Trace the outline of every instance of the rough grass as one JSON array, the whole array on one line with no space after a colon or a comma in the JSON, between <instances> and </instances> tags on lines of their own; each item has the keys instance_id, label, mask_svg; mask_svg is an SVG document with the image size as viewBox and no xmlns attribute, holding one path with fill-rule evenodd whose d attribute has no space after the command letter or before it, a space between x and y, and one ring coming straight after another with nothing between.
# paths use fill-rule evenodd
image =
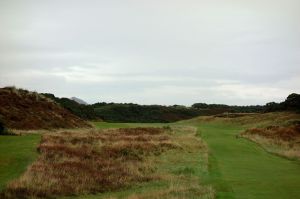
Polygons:
<instances>
[{"instance_id":1,"label":"rough grass","mask_svg":"<svg viewBox=\"0 0 300 199\"><path fill-rule=\"evenodd\" d=\"M215 198L215 192L211 185L205 183L202 177L208 174L208 149L206 145L197 134L196 128L192 127L174 125L171 127L166 126L162 128L168 132L167 134L171 139L175 146L175 148L165 151L159 155L148 156L147 161L151 168L154 168L152 175L157 177L150 181L142 182L127 188L93 195L94 194L67 197L63 199L137 199L156 198L173 199L177 198L184 199L194 199L205 198L210 199Z\"/></svg>"},{"instance_id":2,"label":"rough grass","mask_svg":"<svg viewBox=\"0 0 300 199\"><path fill-rule=\"evenodd\" d=\"M276 126L287 127L299 123L300 119L300 114L289 112L275 112L277 113L255 114L235 118L213 117L200 117L189 120L179 122L176 124L187 125L195 125L201 133L201 138L207 142L210 150L209 160L210 166L210 172L206 179L208 183L213 185L216 190L216 198L259 198L264 199L271 198L273 199L278 198L299 198L300 190L300 171L299 162L276 156L272 153L268 153L258 145L245 139L237 139L239 134L249 128L264 128L270 126ZM201 179L205 179L205 174Z\"/></svg>"},{"instance_id":3,"label":"rough grass","mask_svg":"<svg viewBox=\"0 0 300 199\"><path fill-rule=\"evenodd\" d=\"M158 128L134 128L130 129L116 129L82 132L63 132L43 135L41 142L38 148L40 155L37 161L31 165L23 175L18 179L9 183L7 187L2 194L2 198L42 198L69 195L75 195L100 192L112 191L128 187L135 184L149 181L160 177L154 174L154 170L149 157L157 156L168 150L175 149L181 150L179 145L171 138L166 129Z\"/></svg>"},{"instance_id":4,"label":"rough grass","mask_svg":"<svg viewBox=\"0 0 300 199\"><path fill-rule=\"evenodd\" d=\"M294 159L300 159L300 114L292 112L272 112L274 113L256 114L250 115L242 117L231 119L227 119L227 123L236 124L240 125L247 129L239 135L246 138L259 144L269 152L289 158Z\"/></svg>"},{"instance_id":5,"label":"rough grass","mask_svg":"<svg viewBox=\"0 0 300 199\"><path fill-rule=\"evenodd\" d=\"M202 124L206 124L210 123L214 124L231 125L238 125L243 127L244 128L266 127L269 126L287 126L299 123L300 121L300 114L299 114L292 112L272 112L271 113L267 113L245 114L222 114L222 117L218 116L206 116L194 118L190 120L187 120L179 122L178 123L194 125Z\"/></svg>"},{"instance_id":6,"label":"rough grass","mask_svg":"<svg viewBox=\"0 0 300 199\"><path fill-rule=\"evenodd\" d=\"M208 153L209 153L207 145L197 136L196 128L184 126L186 127L173 127L175 134L174 136L177 143L179 143L183 150L179 152L175 152L169 151L162 155L162 158L158 165L158 172L160 176L164 176L164 178L167 182L167 186L163 189L137 194L133 194L128 197L128 199L162 199L160 198L169 199L188 199L195 198L210 199L215 198L215 191L212 186L205 184L202 178L208 171Z\"/></svg>"},{"instance_id":7,"label":"rough grass","mask_svg":"<svg viewBox=\"0 0 300 199\"><path fill-rule=\"evenodd\" d=\"M205 125L208 124L218 124L224 126L238 126L242 129L245 129L236 137L243 137L248 139L259 144L269 152L289 158L294 159L300 159L300 114L293 112L274 112L270 113L244 114L225 114L213 116L200 117L185 121L179 122L182 123L194 125L201 124Z\"/></svg>"},{"instance_id":8,"label":"rough grass","mask_svg":"<svg viewBox=\"0 0 300 199\"><path fill-rule=\"evenodd\" d=\"M300 159L300 125L292 125L290 126L271 126L263 128L252 128L245 131L241 133L241 137L247 138L259 144L263 147L268 151L288 158L295 159Z\"/></svg>"}]
</instances>

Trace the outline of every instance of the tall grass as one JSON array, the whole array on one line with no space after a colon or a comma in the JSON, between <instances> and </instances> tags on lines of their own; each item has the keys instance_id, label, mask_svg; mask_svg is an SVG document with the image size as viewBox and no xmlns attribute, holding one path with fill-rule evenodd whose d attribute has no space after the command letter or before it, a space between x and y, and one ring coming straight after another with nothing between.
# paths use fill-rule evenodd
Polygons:
<instances>
[{"instance_id":1,"label":"tall grass","mask_svg":"<svg viewBox=\"0 0 300 199\"><path fill-rule=\"evenodd\" d=\"M169 134L174 142L181 147L175 150L168 150L159 156L155 156L152 162L155 162L156 171L155 172L158 177L159 175L159 181L165 185L152 189L147 189L143 191L137 191L133 190L133 193L126 195L120 195L116 194L108 195L108 197L98 197L103 198L115 199L119 198L134 199L190 199L192 198L211 199L215 198L215 191L213 187L204 183L203 175L208 174L208 148L201 138L197 137L196 128L184 126L173 126L172 130Z\"/></svg>"},{"instance_id":2,"label":"tall grass","mask_svg":"<svg viewBox=\"0 0 300 199\"><path fill-rule=\"evenodd\" d=\"M151 180L158 178L158 176L153 175L154 169L149 161L147 161L147 157L159 155L167 150L179 148L177 144L173 142L171 138L165 130L160 128L135 128L133 129L119 129L81 132L67 132L48 134L44 135L38 148L40 156L36 162L32 164L20 178L10 183L2 194L2 198L40 198L82 194L111 191L127 187L134 184Z\"/></svg>"},{"instance_id":3,"label":"tall grass","mask_svg":"<svg viewBox=\"0 0 300 199\"><path fill-rule=\"evenodd\" d=\"M300 125L292 125L290 126L271 126L263 128L252 128L247 130L241 134L241 136L249 139L257 143L258 143L268 151L288 158L295 159L300 159Z\"/></svg>"}]
</instances>

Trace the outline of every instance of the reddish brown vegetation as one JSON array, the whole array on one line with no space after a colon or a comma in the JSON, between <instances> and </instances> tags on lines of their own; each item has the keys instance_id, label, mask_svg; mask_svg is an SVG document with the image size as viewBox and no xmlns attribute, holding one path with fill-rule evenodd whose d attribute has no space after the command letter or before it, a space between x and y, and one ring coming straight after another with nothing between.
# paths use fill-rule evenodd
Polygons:
<instances>
[{"instance_id":1,"label":"reddish brown vegetation","mask_svg":"<svg viewBox=\"0 0 300 199\"><path fill-rule=\"evenodd\" d=\"M286 157L294 159L300 159L300 124L284 126L269 126L265 128L255 128L249 129L242 133L241 136L249 139L253 141L258 143L268 151L275 154Z\"/></svg>"},{"instance_id":2,"label":"reddish brown vegetation","mask_svg":"<svg viewBox=\"0 0 300 199\"><path fill-rule=\"evenodd\" d=\"M55 103L50 101L46 98L36 93L23 90L12 87L13 88L0 88L0 119L2 120L6 127L16 129L28 130L41 129L65 128L88 127L91 126L81 119L76 116L72 114L67 110L61 107Z\"/></svg>"},{"instance_id":3,"label":"reddish brown vegetation","mask_svg":"<svg viewBox=\"0 0 300 199\"><path fill-rule=\"evenodd\" d=\"M41 154L38 160L28 168L24 175L17 180L9 184L2 196L8 198L52 197L57 196L109 191L123 188L135 183L148 181L154 178L151 174L153 169L146 158L151 155L157 155L168 149L177 148L177 146L171 141L171 137L165 133L163 129L155 128L137 128L135 129L119 129L98 131L98 132L93 131L78 133L65 132L53 134L47 134L43 136L40 144L38 150Z\"/></svg>"},{"instance_id":4,"label":"reddish brown vegetation","mask_svg":"<svg viewBox=\"0 0 300 199\"><path fill-rule=\"evenodd\" d=\"M265 128L254 128L246 130L243 134L255 134L266 138L273 139L277 139L285 141L292 141L298 138L300 138L300 125L295 125L293 126L286 127L274 126L269 126Z\"/></svg>"}]
</instances>

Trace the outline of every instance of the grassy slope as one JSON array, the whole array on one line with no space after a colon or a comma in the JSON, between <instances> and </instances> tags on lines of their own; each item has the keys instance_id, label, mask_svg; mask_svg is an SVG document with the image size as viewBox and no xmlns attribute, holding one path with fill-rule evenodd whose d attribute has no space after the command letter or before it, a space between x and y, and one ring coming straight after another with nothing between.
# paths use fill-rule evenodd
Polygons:
<instances>
[{"instance_id":1,"label":"grassy slope","mask_svg":"<svg viewBox=\"0 0 300 199\"><path fill-rule=\"evenodd\" d=\"M237 139L236 135L246 128L238 124L217 121L200 123L193 121L182 122L184 123L197 126L202 137L208 144L210 151L210 176L206 179L208 183L214 184L217 191L218 198L260 198L264 199L273 198L299 198L300 194L300 163L297 161L291 161L271 154L267 152L260 146L252 142L245 139ZM262 121L264 125L267 121Z\"/></svg>"},{"instance_id":2,"label":"grassy slope","mask_svg":"<svg viewBox=\"0 0 300 199\"><path fill-rule=\"evenodd\" d=\"M22 174L30 163L34 161L37 156L36 147L40 139L39 135L26 135L22 136L0 136L0 190L3 189L6 183Z\"/></svg>"}]
</instances>

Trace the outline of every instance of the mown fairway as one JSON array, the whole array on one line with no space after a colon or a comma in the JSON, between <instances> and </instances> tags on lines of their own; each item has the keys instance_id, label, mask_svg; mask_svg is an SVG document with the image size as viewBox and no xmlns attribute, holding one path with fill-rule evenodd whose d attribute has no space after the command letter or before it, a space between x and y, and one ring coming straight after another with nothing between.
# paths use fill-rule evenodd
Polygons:
<instances>
[{"instance_id":1,"label":"mown fairway","mask_svg":"<svg viewBox=\"0 0 300 199\"><path fill-rule=\"evenodd\" d=\"M267 198L273 199L277 198L279 199L300 198L300 165L299 161L291 161L284 158L273 155L264 151L261 147L254 143L241 138L236 138L236 135L243 129L237 126L219 123L202 123L201 125L197 125L202 137L208 144L210 151L210 175L207 179L207 182L213 184L217 190L217 198L230 198L269 199Z\"/></svg>"},{"instance_id":2,"label":"mown fairway","mask_svg":"<svg viewBox=\"0 0 300 199\"><path fill-rule=\"evenodd\" d=\"M25 136L0 136L0 190L4 188L5 184L12 179L16 178L24 172L29 164L34 161L37 156L36 148L38 143L40 139L40 135L27 135Z\"/></svg>"}]
</instances>

